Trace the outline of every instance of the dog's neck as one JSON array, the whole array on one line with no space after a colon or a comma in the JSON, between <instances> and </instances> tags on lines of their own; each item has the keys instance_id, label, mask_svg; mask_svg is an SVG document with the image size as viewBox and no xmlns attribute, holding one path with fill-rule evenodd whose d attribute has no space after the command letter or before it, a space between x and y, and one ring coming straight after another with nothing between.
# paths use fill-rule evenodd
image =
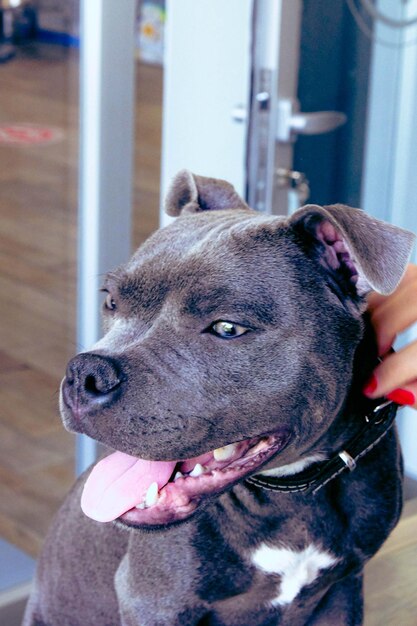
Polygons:
<instances>
[{"instance_id":1,"label":"dog's neck","mask_svg":"<svg viewBox=\"0 0 417 626\"><path fill-rule=\"evenodd\" d=\"M332 474L332 467L337 474L339 470L354 469L356 463L355 459L363 456L387 433L394 420L397 408L393 403L387 403L383 400L371 401L364 397L361 390L377 361L377 354L374 333L367 314L364 314L364 335L355 353L352 381L346 401L342 410L334 420L323 438L303 457L292 463L267 469L257 475L258 486L282 491L313 489L318 485L321 489L320 477L321 471L326 478L326 483Z\"/></svg>"},{"instance_id":2,"label":"dog's neck","mask_svg":"<svg viewBox=\"0 0 417 626\"><path fill-rule=\"evenodd\" d=\"M287 466L287 474L273 475L273 470L248 478L248 482L271 491L292 492L308 492L315 493L346 470L352 471L356 468L357 462L376 446L388 432L394 421L398 407L394 402L387 401L380 404L374 403L373 408L363 416L363 424L360 432L327 460L317 462L313 461L313 457L308 457L305 461L310 461L309 465L299 466L297 473L288 474L288 469L294 469L297 463Z\"/></svg>"}]
</instances>

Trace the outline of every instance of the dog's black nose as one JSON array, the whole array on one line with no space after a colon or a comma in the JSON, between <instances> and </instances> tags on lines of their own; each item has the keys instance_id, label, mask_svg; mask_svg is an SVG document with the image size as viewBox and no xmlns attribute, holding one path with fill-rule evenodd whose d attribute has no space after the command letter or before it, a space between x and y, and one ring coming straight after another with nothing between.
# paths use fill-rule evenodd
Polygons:
<instances>
[{"instance_id":1,"label":"dog's black nose","mask_svg":"<svg viewBox=\"0 0 417 626\"><path fill-rule=\"evenodd\" d=\"M62 388L63 398L66 404L78 413L83 413L99 405L111 402L117 394L120 388L122 380L121 369L118 363L114 359L94 353L82 353L70 360L68 364Z\"/></svg>"}]
</instances>

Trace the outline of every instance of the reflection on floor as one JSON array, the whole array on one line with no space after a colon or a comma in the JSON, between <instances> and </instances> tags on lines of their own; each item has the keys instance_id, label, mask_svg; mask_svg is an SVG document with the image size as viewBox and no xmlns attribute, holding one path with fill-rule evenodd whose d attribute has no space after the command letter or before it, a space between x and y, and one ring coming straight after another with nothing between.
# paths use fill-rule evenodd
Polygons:
<instances>
[{"instance_id":1,"label":"reflection on floor","mask_svg":"<svg viewBox=\"0 0 417 626\"><path fill-rule=\"evenodd\" d=\"M63 138L50 143L7 143L7 132L0 135L0 462L0 536L35 557L38 552L51 518L73 480L74 438L61 427L57 408L58 390L67 359L76 352L75 335L75 291L78 125L78 55L76 51L49 45L32 45L21 50L15 59L1 66L0 128L25 122L63 130ZM134 192L134 242L135 246L158 226L162 70L155 67L139 65L137 85L136 146L136 174Z\"/></svg>"}]
</instances>

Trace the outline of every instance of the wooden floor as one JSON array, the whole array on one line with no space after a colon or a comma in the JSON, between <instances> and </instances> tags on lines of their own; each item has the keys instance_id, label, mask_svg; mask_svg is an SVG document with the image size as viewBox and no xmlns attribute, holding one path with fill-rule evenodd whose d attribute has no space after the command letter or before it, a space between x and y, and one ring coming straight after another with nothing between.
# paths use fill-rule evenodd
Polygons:
<instances>
[{"instance_id":1,"label":"wooden floor","mask_svg":"<svg viewBox=\"0 0 417 626\"><path fill-rule=\"evenodd\" d=\"M371 560L365 568L365 615L364 626L417 626L417 497L406 502L401 520L382 548Z\"/></svg>"},{"instance_id":2,"label":"wooden floor","mask_svg":"<svg viewBox=\"0 0 417 626\"><path fill-rule=\"evenodd\" d=\"M0 536L36 557L51 518L73 480L74 456L74 439L62 427L57 411L58 389L68 358L77 351L75 342L77 173L78 161L78 53L49 45L25 47L14 60L0 66L0 124L26 122L55 127L63 131L63 139L49 145L29 146L0 145ZM137 89L134 207L134 242L135 246L158 226L162 73L160 68L138 64Z\"/></svg>"}]
</instances>

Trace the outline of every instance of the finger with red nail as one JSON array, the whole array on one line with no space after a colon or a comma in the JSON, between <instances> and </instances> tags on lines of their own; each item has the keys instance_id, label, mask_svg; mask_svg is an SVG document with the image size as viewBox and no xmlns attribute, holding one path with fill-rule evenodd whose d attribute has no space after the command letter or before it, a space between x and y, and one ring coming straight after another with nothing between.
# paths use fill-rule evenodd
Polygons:
<instances>
[{"instance_id":1,"label":"finger with red nail","mask_svg":"<svg viewBox=\"0 0 417 626\"><path fill-rule=\"evenodd\" d=\"M364 395L370 398L386 397L402 405L412 406L417 409L417 340L413 341L396 353L390 353L389 350L397 335L413 326L417 321L417 266L409 265L406 273L397 290L389 296L381 296L373 293L369 299L369 310L376 335L379 353L383 358L382 362L376 368L363 390Z\"/></svg>"}]
</instances>

